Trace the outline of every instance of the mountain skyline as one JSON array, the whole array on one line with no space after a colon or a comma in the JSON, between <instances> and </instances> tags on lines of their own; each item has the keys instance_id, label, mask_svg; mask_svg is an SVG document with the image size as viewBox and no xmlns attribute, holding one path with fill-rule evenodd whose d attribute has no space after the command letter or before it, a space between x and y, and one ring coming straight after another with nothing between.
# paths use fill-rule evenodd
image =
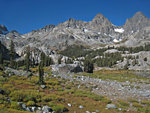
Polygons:
<instances>
[{"instance_id":1,"label":"mountain skyline","mask_svg":"<svg viewBox=\"0 0 150 113\"><path fill-rule=\"evenodd\" d=\"M141 11L149 18L148 11L150 9L148 6L149 2L148 0L140 1L142 0L137 0L121 2L117 0L109 1L111 2L105 1L100 1L96 0L92 1L75 1L69 2L68 0L60 1L50 1L46 0L42 1L41 0L35 1L36 0L26 1L22 1L16 0L12 1L6 0L0 0L2 11L0 17L1 17L0 24L4 24L8 29L9 31L14 30L16 30L22 34L30 32L35 29L39 29L45 26L50 24L57 25L60 23L67 21L69 18L73 18L76 20L86 21L90 21L99 13L103 14L110 22L117 26L121 26L125 24L127 18L131 18L136 12Z\"/></svg>"}]
</instances>

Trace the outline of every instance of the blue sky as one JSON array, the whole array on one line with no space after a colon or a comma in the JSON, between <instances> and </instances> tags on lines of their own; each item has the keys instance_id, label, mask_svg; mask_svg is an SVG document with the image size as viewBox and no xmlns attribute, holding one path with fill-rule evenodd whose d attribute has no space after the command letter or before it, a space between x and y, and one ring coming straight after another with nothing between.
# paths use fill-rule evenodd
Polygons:
<instances>
[{"instance_id":1,"label":"blue sky","mask_svg":"<svg viewBox=\"0 0 150 113\"><path fill-rule=\"evenodd\" d=\"M149 18L150 18L150 0L0 0L0 24L2 24L6 25L9 30L16 30L21 33L26 33L31 31L34 29L38 29L45 26L46 25L52 24L56 25L65 21L69 19L69 18L73 18L77 20L90 21L93 19L96 14L101 13L107 18L114 24L119 26L124 24L127 18L129 18L133 16L136 12L141 11Z\"/></svg>"}]
</instances>

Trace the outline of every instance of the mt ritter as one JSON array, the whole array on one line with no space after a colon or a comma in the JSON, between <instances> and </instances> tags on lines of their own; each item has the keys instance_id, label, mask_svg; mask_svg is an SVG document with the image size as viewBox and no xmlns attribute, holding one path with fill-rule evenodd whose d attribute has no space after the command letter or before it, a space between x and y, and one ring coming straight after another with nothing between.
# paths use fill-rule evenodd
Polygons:
<instances>
[{"instance_id":1,"label":"mt ritter","mask_svg":"<svg viewBox=\"0 0 150 113\"><path fill-rule=\"evenodd\" d=\"M14 30L15 31L8 31L6 27L4 25L0 25L0 39L3 44L7 47L9 46L10 40L14 41L16 51L20 56L24 56L26 47L30 46L33 56L40 55L38 54L42 51L49 55L56 53L57 53L57 51L65 50L68 46L75 45L81 45L89 49L94 49L112 47L132 47L143 46L150 43L150 19L145 16L142 12L138 12L131 18L127 19L125 24L122 26L116 26L112 24L109 20L100 13L95 16L92 20L88 22L72 19L71 18L64 22L60 24L56 25L48 25L40 29L36 30L31 30L33 31L25 34L21 34Z\"/></svg>"}]
</instances>

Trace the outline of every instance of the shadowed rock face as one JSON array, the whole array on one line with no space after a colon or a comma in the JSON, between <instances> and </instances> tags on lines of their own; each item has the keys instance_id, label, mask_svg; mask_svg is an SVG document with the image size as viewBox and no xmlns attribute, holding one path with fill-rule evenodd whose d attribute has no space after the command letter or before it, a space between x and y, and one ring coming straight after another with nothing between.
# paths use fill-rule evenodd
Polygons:
<instances>
[{"instance_id":1,"label":"shadowed rock face","mask_svg":"<svg viewBox=\"0 0 150 113\"><path fill-rule=\"evenodd\" d=\"M0 40L0 54L2 54L3 59L7 60L11 59L10 58L9 54L10 52L1 42ZM18 58L19 57L18 54L15 54L14 58Z\"/></svg>"},{"instance_id":2,"label":"shadowed rock face","mask_svg":"<svg viewBox=\"0 0 150 113\"><path fill-rule=\"evenodd\" d=\"M0 25L0 34L5 34L9 31L7 29L4 25Z\"/></svg>"}]
</instances>

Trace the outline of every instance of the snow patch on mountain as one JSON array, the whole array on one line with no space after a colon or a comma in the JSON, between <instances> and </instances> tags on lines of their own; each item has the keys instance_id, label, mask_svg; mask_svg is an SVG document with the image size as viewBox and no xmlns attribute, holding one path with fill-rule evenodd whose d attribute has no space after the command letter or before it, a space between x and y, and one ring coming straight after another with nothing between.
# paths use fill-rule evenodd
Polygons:
<instances>
[{"instance_id":1,"label":"snow patch on mountain","mask_svg":"<svg viewBox=\"0 0 150 113\"><path fill-rule=\"evenodd\" d=\"M116 39L114 39L114 40L112 41L116 43L120 41Z\"/></svg>"},{"instance_id":2,"label":"snow patch on mountain","mask_svg":"<svg viewBox=\"0 0 150 113\"><path fill-rule=\"evenodd\" d=\"M122 28L117 28L113 30L116 32L121 33L125 32L124 31L124 29Z\"/></svg>"}]
</instances>

